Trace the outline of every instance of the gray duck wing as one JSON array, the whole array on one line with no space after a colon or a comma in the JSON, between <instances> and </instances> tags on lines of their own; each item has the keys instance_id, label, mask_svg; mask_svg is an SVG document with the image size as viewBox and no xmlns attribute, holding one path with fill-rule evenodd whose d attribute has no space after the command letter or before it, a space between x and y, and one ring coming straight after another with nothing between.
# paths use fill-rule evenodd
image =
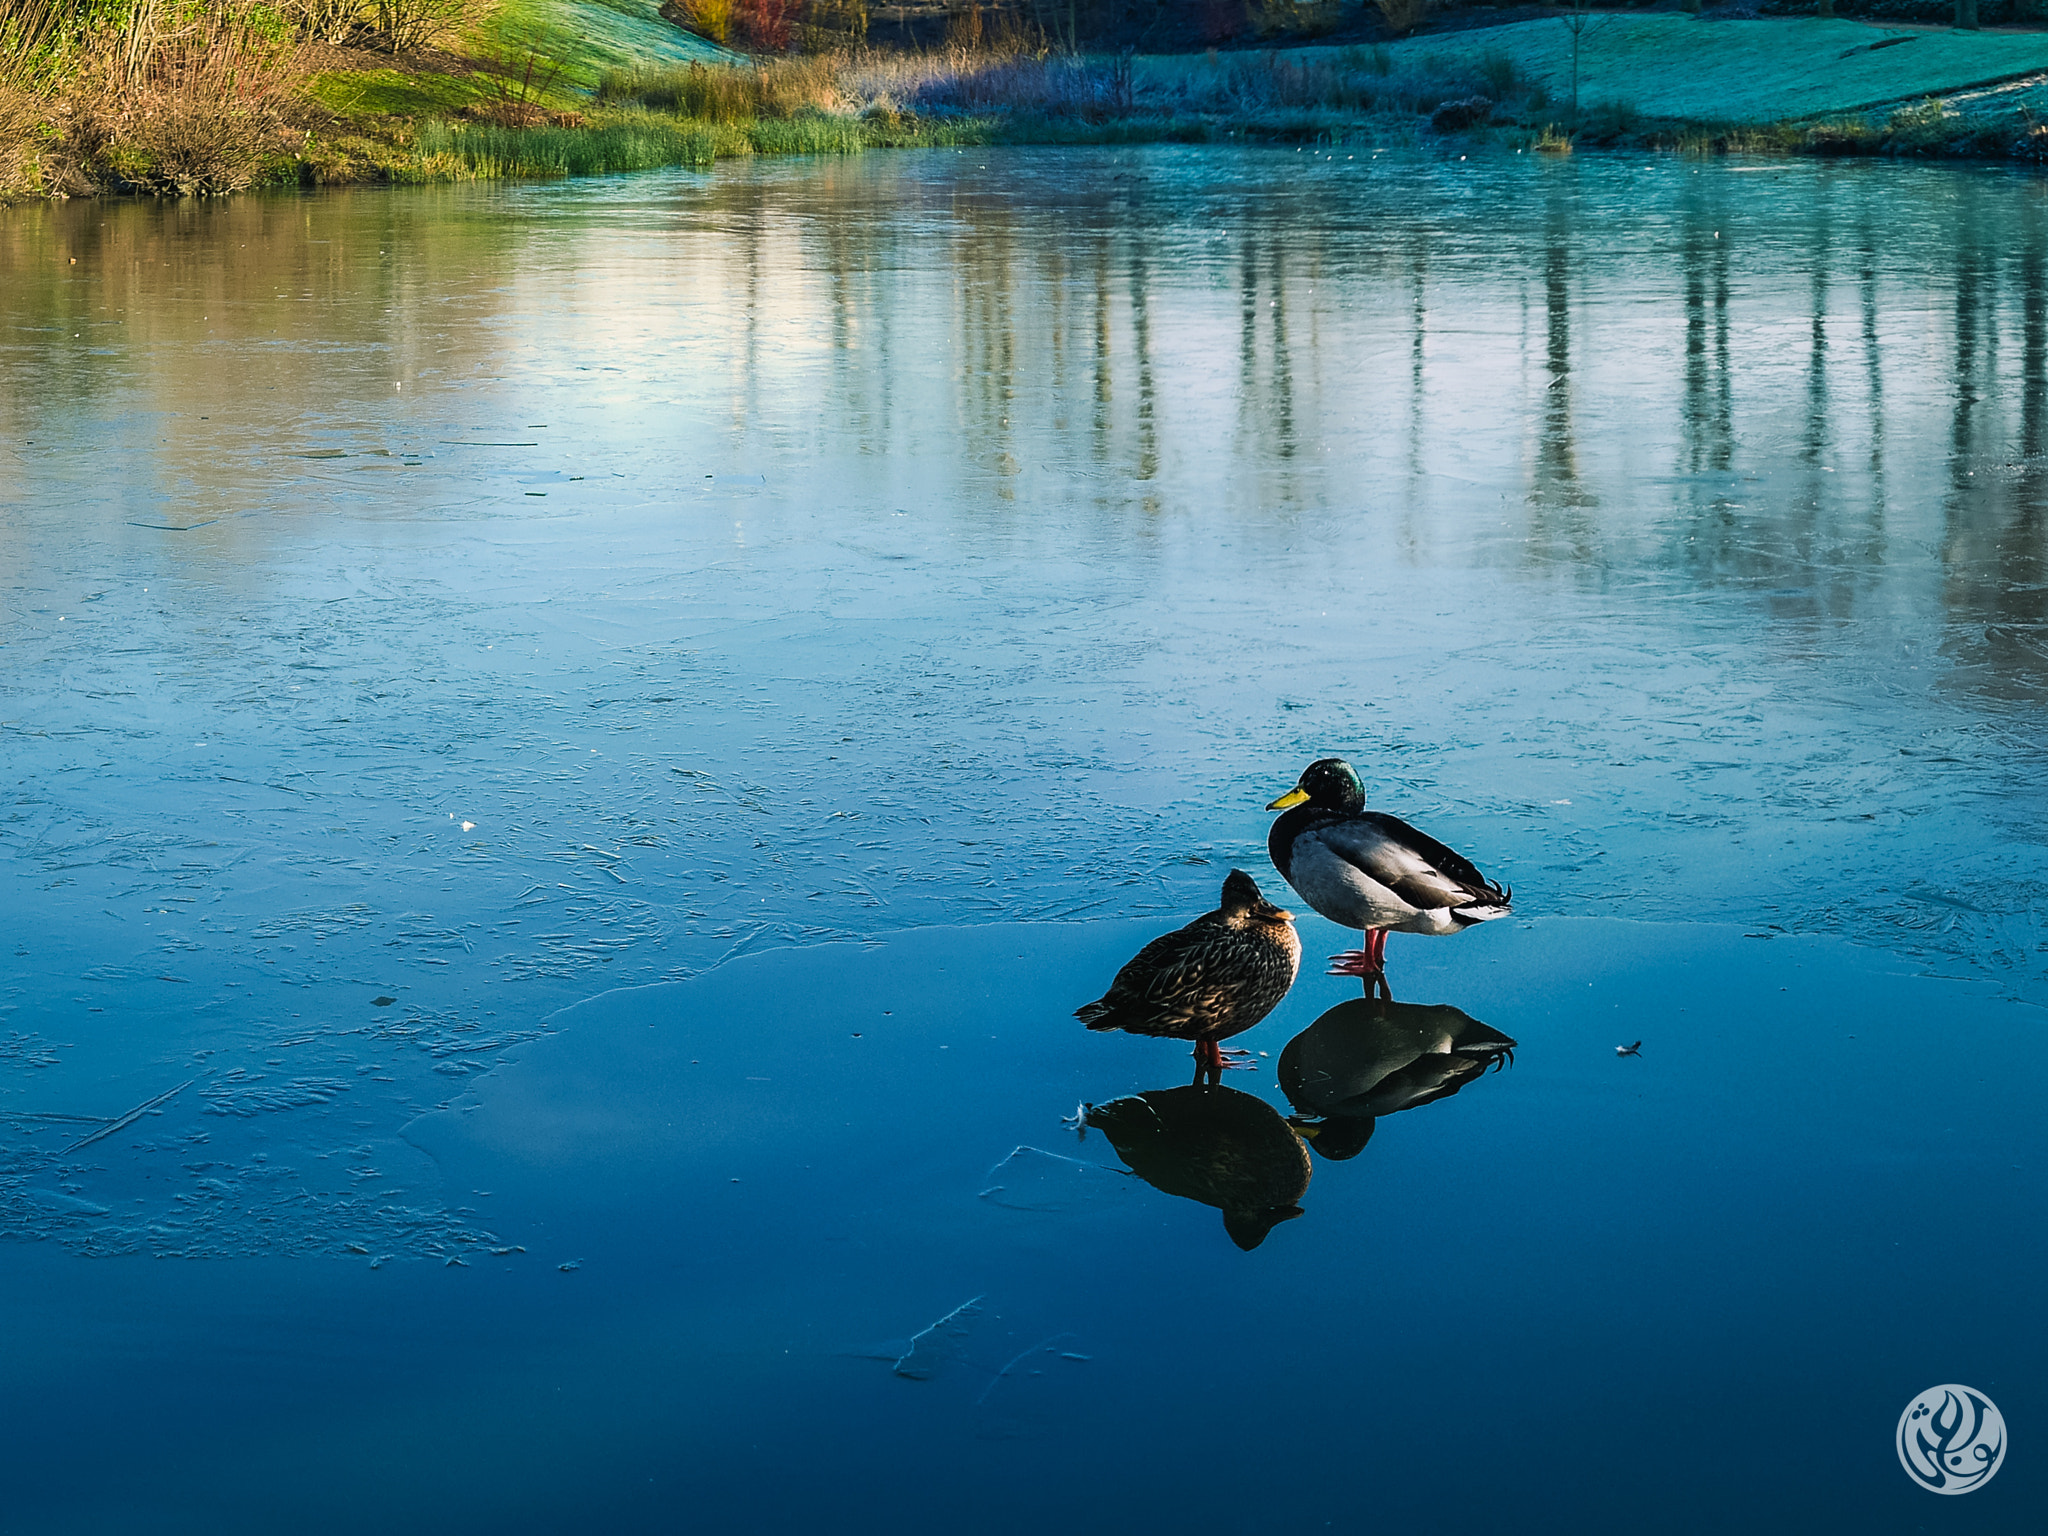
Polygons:
<instances>
[{"instance_id":1,"label":"gray duck wing","mask_svg":"<svg viewBox=\"0 0 2048 1536\"><path fill-rule=\"evenodd\" d=\"M1418 910L1461 907L1478 902L1507 902L1508 891L1485 878L1468 859L1392 815L1366 811L1320 829L1317 834L1336 854Z\"/></svg>"}]
</instances>

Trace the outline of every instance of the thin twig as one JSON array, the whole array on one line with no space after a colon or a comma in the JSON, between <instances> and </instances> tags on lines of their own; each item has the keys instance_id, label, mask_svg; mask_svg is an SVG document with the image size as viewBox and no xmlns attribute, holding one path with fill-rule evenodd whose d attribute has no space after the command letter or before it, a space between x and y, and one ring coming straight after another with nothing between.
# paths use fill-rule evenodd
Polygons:
<instances>
[{"instance_id":1,"label":"thin twig","mask_svg":"<svg viewBox=\"0 0 2048 1536\"><path fill-rule=\"evenodd\" d=\"M120 1131L156 1107L162 1104L189 1086L193 1080L189 1080L139 1105L121 1117L65 1149L63 1155L68 1156L97 1141Z\"/></svg>"}]
</instances>

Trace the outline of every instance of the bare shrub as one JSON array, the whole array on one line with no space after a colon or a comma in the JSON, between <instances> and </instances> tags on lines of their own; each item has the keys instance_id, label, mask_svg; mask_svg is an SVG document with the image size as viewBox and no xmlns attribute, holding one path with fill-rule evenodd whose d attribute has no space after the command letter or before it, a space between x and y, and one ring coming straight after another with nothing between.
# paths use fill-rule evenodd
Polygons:
<instances>
[{"instance_id":1,"label":"bare shrub","mask_svg":"<svg viewBox=\"0 0 2048 1536\"><path fill-rule=\"evenodd\" d=\"M798 27L799 38L807 51L816 52L859 47L865 43L869 29L870 16L866 0L807 0L801 11Z\"/></svg>"},{"instance_id":2,"label":"bare shrub","mask_svg":"<svg viewBox=\"0 0 2048 1536\"><path fill-rule=\"evenodd\" d=\"M375 29L370 0L285 0L279 7L279 14L307 41L330 46L341 46L371 38Z\"/></svg>"},{"instance_id":3,"label":"bare shrub","mask_svg":"<svg viewBox=\"0 0 2048 1536\"><path fill-rule=\"evenodd\" d=\"M1410 32L1426 18L1432 8L1432 0L1375 0L1376 5L1389 29L1398 35Z\"/></svg>"},{"instance_id":4,"label":"bare shrub","mask_svg":"<svg viewBox=\"0 0 2048 1536\"><path fill-rule=\"evenodd\" d=\"M259 11L222 4L170 13L154 0L138 0L121 28L95 36L87 53L89 67L64 133L65 145L84 166L101 166L132 184L158 192L213 194L242 190L256 178L266 157L284 148L290 136L286 115L305 70L298 41L278 34Z\"/></svg>"},{"instance_id":5,"label":"bare shrub","mask_svg":"<svg viewBox=\"0 0 2048 1536\"><path fill-rule=\"evenodd\" d=\"M1270 53L1258 53L1236 61L1226 77L1228 95L1227 108L1241 110L1324 108L1359 109L1371 106L1375 93L1351 72L1327 61L1310 59L1296 60Z\"/></svg>"},{"instance_id":6,"label":"bare shrub","mask_svg":"<svg viewBox=\"0 0 2048 1536\"><path fill-rule=\"evenodd\" d=\"M140 153L147 161L129 177L136 185L162 193L213 195L246 189L256 177L266 152L275 146L275 123L245 110L222 110L220 105L188 89L157 94L125 118L120 135L123 147Z\"/></svg>"},{"instance_id":7,"label":"bare shrub","mask_svg":"<svg viewBox=\"0 0 2048 1536\"><path fill-rule=\"evenodd\" d=\"M1342 23L1342 10L1339 0L1251 0L1246 12L1252 29L1260 38L1284 35L1317 36L1333 31Z\"/></svg>"},{"instance_id":8,"label":"bare shrub","mask_svg":"<svg viewBox=\"0 0 2048 1536\"><path fill-rule=\"evenodd\" d=\"M510 55L498 60L482 76L489 95L464 110L464 117L505 127L534 127L554 122L565 114L552 113L544 102L565 68L563 62L546 60L530 49L523 60Z\"/></svg>"},{"instance_id":9,"label":"bare shrub","mask_svg":"<svg viewBox=\"0 0 2048 1536\"><path fill-rule=\"evenodd\" d=\"M1430 118L1431 129L1440 133L1459 132L1487 122L1491 115L1493 103L1485 97L1465 97L1445 101L1436 107Z\"/></svg>"},{"instance_id":10,"label":"bare shrub","mask_svg":"<svg viewBox=\"0 0 2048 1536\"><path fill-rule=\"evenodd\" d=\"M370 0L368 33L377 45L394 54L418 52L446 40L460 29L468 17L468 0Z\"/></svg>"},{"instance_id":11,"label":"bare shrub","mask_svg":"<svg viewBox=\"0 0 2048 1536\"><path fill-rule=\"evenodd\" d=\"M345 7L315 14L307 0L137 0L122 7L73 0L0 0L0 192L32 188L46 195L86 194L111 184L168 193L219 193L240 190L259 178L269 161L293 150L293 118L306 109L297 89L306 75L305 40L314 21L335 31L351 25Z\"/></svg>"},{"instance_id":12,"label":"bare shrub","mask_svg":"<svg viewBox=\"0 0 2048 1536\"><path fill-rule=\"evenodd\" d=\"M723 45L761 53L783 53L799 42L817 52L859 44L867 34L868 10L864 0L780 0L663 0L658 13L665 19L694 34Z\"/></svg>"},{"instance_id":13,"label":"bare shrub","mask_svg":"<svg viewBox=\"0 0 2048 1536\"><path fill-rule=\"evenodd\" d=\"M799 0L732 0L732 28L736 42L752 51L773 53L786 52L793 42L799 9Z\"/></svg>"},{"instance_id":14,"label":"bare shrub","mask_svg":"<svg viewBox=\"0 0 2048 1536\"><path fill-rule=\"evenodd\" d=\"M1128 115L1135 105L1135 73L1132 50L1127 50L1111 61L1107 75L1108 94L1112 110L1119 115Z\"/></svg>"},{"instance_id":15,"label":"bare shrub","mask_svg":"<svg viewBox=\"0 0 2048 1536\"><path fill-rule=\"evenodd\" d=\"M1490 94L1497 100L1503 100L1515 93L1522 83L1519 67L1513 57L1497 50L1489 50L1479 61L1479 73L1486 83Z\"/></svg>"}]
</instances>

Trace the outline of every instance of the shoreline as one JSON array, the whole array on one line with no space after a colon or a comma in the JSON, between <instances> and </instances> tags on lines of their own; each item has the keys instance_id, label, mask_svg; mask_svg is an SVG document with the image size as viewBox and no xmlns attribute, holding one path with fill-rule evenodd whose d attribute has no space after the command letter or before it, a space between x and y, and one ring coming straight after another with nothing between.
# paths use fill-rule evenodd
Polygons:
<instances>
[{"instance_id":1,"label":"shoreline","mask_svg":"<svg viewBox=\"0 0 2048 1536\"><path fill-rule=\"evenodd\" d=\"M2048 32L1970 32L1842 19L1703 20L1680 12L1595 12L1579 33L1555 15L1432 31L1387 44L1325 43L1132 56L954 50L920 53L867 51L754 61L659 21L561 59L532 46L560 35L553 23L522 29L501 12L494 41L400 57L326 46L293 54L260 102L245 109L243 143L189 152L172 130L88 139L90 115L53 94L37 102L0 84L0 203L92 196L213 196L263 188L402 185L616 173L753 155L826 155L909 147L1231 142L1457 150L1480 146L1562 154L1586 147L1624 152L1965 159L2034 165L2048 159Z\"/></svg>"}]
</instances>

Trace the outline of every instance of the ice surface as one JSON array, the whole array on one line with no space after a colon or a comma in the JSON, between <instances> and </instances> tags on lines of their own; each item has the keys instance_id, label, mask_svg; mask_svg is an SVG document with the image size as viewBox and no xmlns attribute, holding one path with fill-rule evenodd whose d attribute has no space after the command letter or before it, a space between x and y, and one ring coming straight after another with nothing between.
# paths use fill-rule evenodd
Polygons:
<instances>
[{"instance_id":1,"label":"ice surface","mask_svg":"<svg viewBox=\"0 0 2048 1536\"><path fill-rule=\"evenodd\" d=\"M1818 1387L1931 1306L1933 1234L1969 1250L2012 1361L2039 1358L2009 1290L2026 1236L1950 1220L2037 1204L2037 1149L2009 1097L2045 999L2048 359L2044 232L2023 182L1974 169L1801 163L1763 179L1696 162L1382 159L1300 173L1288 151L1158 150L891 156L514 188L0 210L0 954L0 1232L24 1332L24 1424L26 1466L45 1434L98 1444L108 1408L234 1344L244 1380L348 1407L331 1448L254 1457L287 1509L476 1410L476 1458L528 1493L541 1465L496 1412L562 1360L625 1361L617 1444L700 1444L724 1418L660 1384L715 1379L720 1339L763 1374L992 1296L1004 1321L986 1370L1073 1333L1102 1416L1062 1465L1100 1494L1115 1424L1152 1421L1238 1319L1373 1285L1346 1376L1252 1326L1324 1419L1395 1378L1497 1445L1546 1445L1543 1417L1498 1384L1537 1377L1602 1421L1592 1359L1663 1391L1662 1358L1726 1363L1767 1333ZM1221 869L1263 869L1264 804L1329 750L1362 766L1375 804L1422 824L1513 884L1532 929L1392 944L1395 995L1464 1008L1522 1041L1515 1073L1386 1125L1354 1160L1319 1167L1310 1213L1242 1256L1191 1206L1111 1174L1112 1203L1018 1213L977 1198L1010 1148L1051 1143L1072 1105L1182 1081L1185 1051L1062 1034L1138 942L1210 907ZM936 924L1030 944L1041 1004L972 1012L998 1039L899 1026L923 973L860 1012L817 959L752 984L810 988L816 1050L769 1060L779 1008L730 1002L690 1035L633 1017L675 1060L588 1050L639 989L817 945L845 962ZM1558 917L1772 935L1662 951L1634 999L1682 997L1702 1035L1598 1010ZM1884 981L1775 1010L1808 934L1855 940ZM389 1332L387 1421L305 1352L355 1359ZM537 1355L513 1388L449 1341L531 1333ZM809 1363L745 1402L871 1404ZM629 1061L677 1090L715 1069L698 1122L620 1086ZM1858 1262L1772 1267L1801 1210ZM146 1257L236 1258L249 1311ZM1218 1431L1168 1414L1189 1487L1210 1480ZM1538 1066L1581 1023L1615 1080ZM733 1431L721 1445L733 1483L789 1473ZM1705 1092L1719 1095L1678 1158L1667 1097ZM1873 1032L1973 1028L1864 1062ZM1900 1393L1970 1370L1894 1353ZM383 1515L449 1510L424 1469ZM72 1402L64 1360L89 1351L110 1388ZM164 1503L148 1488L94 1508L85 1530ZM1613 1242L1651 1212L1668 1263ZM1491 1190L1574 1214L1553 1236ZM1640 1461L1672 1487L1684 1450L1661 1440ZM1289 1287L1248 1266L1311 1251ZM1089 1507L1149 1529L1157 1512L1114 1498ZM1218 1378L1270 1397L1248 1352ZM1589 1251L1633 1278L1584 1289ZM1159 1303L1158 1268L1210 1287ZM1296 1524L1356 1514L1317 1492ZM988 1524L985 1481L948 1510ZM1312 953L1356 942L1307 919ZM1984 1500L2025 1494L2018 1461Z\"/></svg>"},{"instance_id":2,"label":"ice surface","mask_svg":"<svg viewBox=\"0 0 2048 1536\"><path fill-rule=\"evenodd\" d=\"M979 1193L980 1200L1018 1211L1068 1211L1123 1199L1128 1190L1128 1175L1096 1163L1021 1145L988 1172L989 1185Z\"/></svg>"}]
</instances>

